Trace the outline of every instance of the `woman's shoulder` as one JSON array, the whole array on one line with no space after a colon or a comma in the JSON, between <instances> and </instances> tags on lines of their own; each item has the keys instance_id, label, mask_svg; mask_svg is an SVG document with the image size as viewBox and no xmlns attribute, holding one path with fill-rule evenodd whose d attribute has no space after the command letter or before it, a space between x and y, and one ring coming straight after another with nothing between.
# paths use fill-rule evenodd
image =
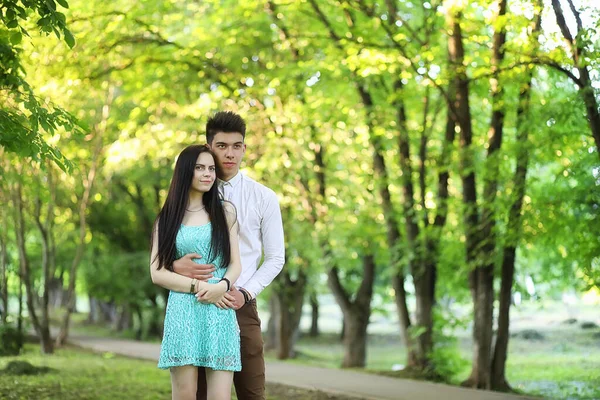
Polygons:
<instances>
[{"instance_id":1,"label":"woman's shoulder","mask_svg":"<svg viewBox=\"0 0 600 400\"><path fill-rule=\"evenodd\" d=\"M236 222L237 218L237 211L235 205L231 202L223 199L222 203L225 216L230 226L231 226Z\"/></svg>"},{"instance_id":2,"label":"woman's shoulder","mask_svg":"<svg viewBox=\"0 0 600 400\"><path fill-rule=\"evenodd\" d=\"M226 200L222 200L222 202L223 208L226 214L229 213L233 213L235 216L236 212L236 208L234 204L230 201Z\"/></svg>"}]
</instances>

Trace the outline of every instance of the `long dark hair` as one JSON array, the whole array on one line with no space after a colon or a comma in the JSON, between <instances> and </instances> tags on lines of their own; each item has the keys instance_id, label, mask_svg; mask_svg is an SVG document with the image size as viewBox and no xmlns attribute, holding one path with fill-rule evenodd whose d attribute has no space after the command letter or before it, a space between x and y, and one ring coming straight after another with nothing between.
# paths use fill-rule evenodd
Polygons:
<instances>
[{"instance_id":1,"label":"long dark hair","mask_svg":"<svg viewBox=\"0 0 600 400\"><path fill-rule=\"evenodd\" d=\"M215 167L218 168L215 155L209 148L203 145L192 145L185 148L179 155L175 167L168 194L164 204L154 224L155 230L158 224L158 249L157 253L158 263L158 269L164 267L173 272L172 264L176 256L176 238L182 222L186 209L197 160L200 154L207 153L211 155L215 161ZM202 200L211 222L211 239L210 252L207 258L203 258L208 262L214 257L221 256L221 265L216 267L227 267L230 262L230 246L229 231L224 209L218 190L218 184L216 180L209 191L203 194Z\"/></svg>"}]
</instances>

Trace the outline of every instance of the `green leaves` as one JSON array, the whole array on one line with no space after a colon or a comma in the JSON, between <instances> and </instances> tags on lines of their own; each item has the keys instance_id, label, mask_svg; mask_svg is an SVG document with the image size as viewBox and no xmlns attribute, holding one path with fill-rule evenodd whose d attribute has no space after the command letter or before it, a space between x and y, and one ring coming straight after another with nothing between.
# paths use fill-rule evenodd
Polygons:
<instances>
[{"instance_id":1,"label":"green leaves","mask_svg":"<svg viewBox=\"0 0 600 400\"><path fill-rule=\"evenodd\" d=\"M17 31L15 31L10 34L10 43L15 46L21 43L22 39L22 35L21 32Z\"/></svg>"},{"instance_id":2,"label":"green leaves","mask_svg":"<svg viewBox=\"0 0 600 400\"><path fill-rule=\"evenodd\" d=\"M75 45L75 39L71 32L67 29L64 32L64 39L70 48L73 48Z\"/></svg>"},{"instance_id":3,"label":"green leaves","mask_svg":"<svg viewBox=\"0 0 600 400\"><path fill-rule=\"evenodd\" d=\"M75 44L75 39L66 26L66 18L64 14L56 11L56 3L52 0L10 2L5 5L5 11L1 19L8 31L7 39L3 39L4 29L0 28L0 58L2 62L0 78L0 86L9 100L1 105L0 112L0 144L8 150L25 157L31 157L36 160L52 159L63 171L71 171L72 165L56 147L47 143L43 136L56 134L59 128L76 133L82 132L74 117L63 109L52 104L44 104L38 100L26 79L20 61L20 54L15 47L22 43L23 35L30 36L20 22L25 23L28 18L28 11L33 11L40 16L36 23L42 33L55 32L58 38L62 30L66 44L72 48ZM59 4L68 8L67 1L61 0Z\"/></svg>"}]
</instances>

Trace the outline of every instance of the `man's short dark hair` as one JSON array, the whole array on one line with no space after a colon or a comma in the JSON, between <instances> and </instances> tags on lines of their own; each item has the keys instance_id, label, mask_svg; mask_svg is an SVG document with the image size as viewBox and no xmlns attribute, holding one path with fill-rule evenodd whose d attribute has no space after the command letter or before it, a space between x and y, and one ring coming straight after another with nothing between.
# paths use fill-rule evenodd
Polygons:
<instances>
[{"instance_id":1,"label":"man's short dark hair","mask_svg":"<svg viewBox=\"0 0 600 400\"><path fill-rule=\"evenodd\" d=\"M206 127L206 135L207 143L211 144L216 134L221 132L226 133L240 133L244 139L245 138L246 124L243 118L239 115L230 111L223 111L215 113L207 122Z\"/></svg>"}]
</instances>

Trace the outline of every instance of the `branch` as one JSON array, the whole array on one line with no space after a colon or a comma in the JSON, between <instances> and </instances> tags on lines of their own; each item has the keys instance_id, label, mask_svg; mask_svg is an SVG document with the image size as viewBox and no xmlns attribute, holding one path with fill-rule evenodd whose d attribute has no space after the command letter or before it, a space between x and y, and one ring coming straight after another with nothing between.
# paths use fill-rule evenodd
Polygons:
<instances>
[{"instance_id":1,"label":"branch","mask_svg":"<svg viewBox=\"0 0 600 400\"><path fill-rule=\"evenodd\" d=\"M575 83L580 87L583 87L583 84L579 78L566 68L562 66L556 62L552 60L541 58L525 61L521 61L510 65L505 67L499 68L494 71L483 73L468 79L471 82L484 78L489 78L496 74L496 73L508 71L518 67L527 66L541 65L550 67L559 71L563 73L569 77Z\"/></svg>"},{"instance_id":2,"label":"branch","mask_svg":"<svg viewBox=\"0 0 600 400\"><path fill-rule=\"evenodd\" d=\"M310 3L314 11L316 12L319 19L325 26L329 32L329 36L336 42L337 47L341 50L343 50L339 43L341 39L335 32L330 22L322 11L319 7L316 0L309 0Z\"/></svg>"},{"instance_id":3,"label":"branch","mask_svg":"<svg viewBox=\"0 0 600 400\"><path fill-rule=\"evenodd\" d=\"M344 313L348 312L351 309L352 305L348 294L342 285L339 279L337 266L333 266L327 273L329 286L333 294L337 300Z\"/></svg>"},{"instance_id":4,"label":"branch","mask_svg":"<svg viewBox=\"0 0 600 400\"><path fill-rule=\"evenodd\" d=\"M576 34L576 36L581 32L583 31L583 26L582 21L580 17L580 14L574 5L574 4L571 0L567 0L567 1L574 16L577 24L578 31Z\"/></svg>"},{"instance_id":5,"label":"branch","mask_svg":"<svg viewBox=\"0 0 600 400\"><path fill-rule=\"evenodd\" d=\"M375 276L375 262L374 258L372 254L368 254L363 257L363 279L357 292L354 304L358 305L367 306L369 305L373 294L373 287Z\"/></svg>"}]
</instances>

